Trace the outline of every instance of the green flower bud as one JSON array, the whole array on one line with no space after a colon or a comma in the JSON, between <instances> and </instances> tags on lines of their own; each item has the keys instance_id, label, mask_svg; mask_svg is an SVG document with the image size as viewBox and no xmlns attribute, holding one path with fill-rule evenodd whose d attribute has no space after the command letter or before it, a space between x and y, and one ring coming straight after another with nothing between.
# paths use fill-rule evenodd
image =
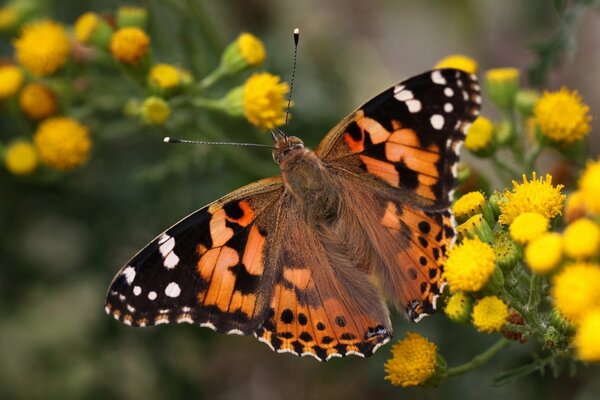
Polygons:
<instances>
[{"instance_id":1,"label":"green flower bud","mask_svg":"<svg viewBox=\"0 0 600 400\"><path fill-rule=\"evenodd\" d=\"M487 71L485 75L485 83L488 90L489 97L493 104L503 111L508 111L512 109L517 92L519 88L519 70L515 68L495 68Z\"/></svg>"}]
</instances>

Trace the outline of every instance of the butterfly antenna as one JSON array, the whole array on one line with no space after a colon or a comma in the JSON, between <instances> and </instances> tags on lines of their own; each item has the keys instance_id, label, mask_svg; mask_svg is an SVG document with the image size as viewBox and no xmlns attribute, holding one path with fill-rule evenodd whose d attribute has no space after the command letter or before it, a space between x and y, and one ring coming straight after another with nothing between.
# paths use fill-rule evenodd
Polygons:
<instances>
[{"instance_id":1,"label":"butterfly antenna","mask_svg":"<svg viewBox=\"0 0 600 400\"><path fill-rule=\"evenodd\" d=\"M299 28L295 28L293 33L294 43L294 48L293 67L291 80L290 87L290 91L288 97L287 108L286 112L285 125L283 126L287 127L288 122L289 118L289 114L291 105L292 95L294 84L297 60L297 54L299 38L300 33ZM287 133L284 132L285 137L287 138Z\"/></svg>"},{"instance_id":2,"label":"butterfly antenna","mask_svg":"<svg viewBox=\"0 0 600 400\"><path fill-rule=\"evenodd\" d=\"M200 141L180 139L168 137L166 137L162 140L166 143L173 144L192 144L215 145L227 145L238 146L259 147L263 147L274 148L274 146L265 144L248 143L230 142L222 142L204 141Z\"/></svg>"}]
</instances>

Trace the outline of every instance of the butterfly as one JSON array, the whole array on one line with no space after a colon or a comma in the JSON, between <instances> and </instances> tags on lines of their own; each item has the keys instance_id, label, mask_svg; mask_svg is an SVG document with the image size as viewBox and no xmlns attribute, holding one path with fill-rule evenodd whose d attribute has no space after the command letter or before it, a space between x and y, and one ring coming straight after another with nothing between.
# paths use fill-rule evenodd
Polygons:
<instances>
[{"instance_id":1,"label":"butterfly","mask_svg":"<svg viewBox=\"0 0 600 400\"><path fill-rule=\"evenodd\" d=\"M415 323L434 311L444 284L442 274L446 252L455 240L455 223L449 207L456 182L459 151L469 126L479 114L481 99L477 76L453 69L438 69L410 78L381 93L343 119L325 137L314 152L307 148L300 139L275 130L273 157L281 170L281 176L264 179L240 188L184 218L150 242L117 273L108 290L105 311L124 324L141 327L169 323L190 323L228 334L253 335L276 351L312 356L321 361L348 355L369 356L393 336L386 299Z\"/></svg>"}]
</instances>

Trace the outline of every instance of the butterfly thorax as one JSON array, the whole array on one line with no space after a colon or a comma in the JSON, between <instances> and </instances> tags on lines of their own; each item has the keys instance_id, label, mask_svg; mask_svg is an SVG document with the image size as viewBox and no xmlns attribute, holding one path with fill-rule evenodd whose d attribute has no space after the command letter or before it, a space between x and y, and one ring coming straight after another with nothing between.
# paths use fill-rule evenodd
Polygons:
<instances>
[{"instance_id":1,"label":"butterfly thorax","mask_svg":"<svg viewBox=\"0 0 600 400\"><path fill-rule=\"evenodd\" d=\"M300 206L309 222L313 222L313 226L328 225L338 217L340 206L340 196L332 183L333 177L331 171L325 167L322 160L311 150L305 147L300 139L293 137L289 137L285 150L278 152L277 145L273 156L280 155L279 162L286 190Z\"/></svg>"}]
</instances>

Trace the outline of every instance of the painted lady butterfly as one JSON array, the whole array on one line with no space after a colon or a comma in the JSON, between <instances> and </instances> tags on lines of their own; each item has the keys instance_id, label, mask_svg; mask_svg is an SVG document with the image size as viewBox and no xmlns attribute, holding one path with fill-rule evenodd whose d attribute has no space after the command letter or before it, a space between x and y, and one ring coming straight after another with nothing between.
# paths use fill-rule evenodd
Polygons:
<instances>
[{"instance_id":1,"label":"painted lady butterfly","mask_svg":"<svg viewBox=\"0 0 600 400\"><path fill-rule=\"evenodd\" d=\"M119 271L108 290L106 312L128 325L141 326L188 322L228 334L253 335L276 351L313 356L319 360L348 355L370 356L377 348L391 339L392 329L385 297L415 322L434 311L442 288L442 262L455 237L454 222L449 208L456 179L459 148L472 121L478 116L481 100L476 76L452 68L427 72L407 80L379 94L343 120L329 132L314 152L305 147L300 139L275 130L273 156L281 169L281 176L264 179L241 188L186 217L153 240Z\"/></svg>"}]
</instances>

